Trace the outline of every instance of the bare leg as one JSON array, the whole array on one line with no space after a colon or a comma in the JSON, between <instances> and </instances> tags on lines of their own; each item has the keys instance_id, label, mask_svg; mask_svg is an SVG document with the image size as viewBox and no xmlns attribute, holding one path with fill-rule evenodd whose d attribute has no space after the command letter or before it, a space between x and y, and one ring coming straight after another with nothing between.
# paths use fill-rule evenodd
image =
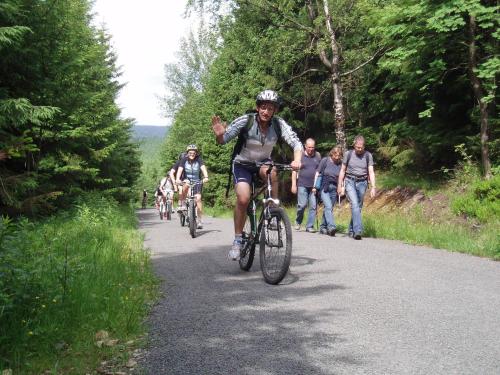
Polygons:
<instances>
[{"instance_id":1,"label":"bare leg","mask_svg":"<svg viewBox=\"0 0 500 375\"><path fill-rule=\"evenodd\" d=\"M237 199L236 200L236 204L234 210L234 228L236 236L242 234L246 218L246 212L248 204L250 200L250 185L245 182L240 182L236 184L235 189Z\"/></svg>"},{"instance_id":2,"label":"bare leg","mask_svg":"<svg viewBox=\"0 0 500 375\"><path fill-rule=\"evenodd\" d=\"M271 186L272 192L271 190L271 195L274 199L278 198L278 188L279 190L276 168L275 170L274 166L271 172ZM267 166L262 166L259 172L261 179L267 183L267 177L266 172L268 168Z\"/></svg>"},{"instance_id":3,"label":"bare leg","mask_svg":"<svg viewBox=\"0 0 500 375\"><path fill-rule=\"evenodd\" d=\"M202 216L202 205L201 194L197 194L195 195L197 207L197 214L198 220L202 221L201 220Z\"/></svg>"}]
</instances>

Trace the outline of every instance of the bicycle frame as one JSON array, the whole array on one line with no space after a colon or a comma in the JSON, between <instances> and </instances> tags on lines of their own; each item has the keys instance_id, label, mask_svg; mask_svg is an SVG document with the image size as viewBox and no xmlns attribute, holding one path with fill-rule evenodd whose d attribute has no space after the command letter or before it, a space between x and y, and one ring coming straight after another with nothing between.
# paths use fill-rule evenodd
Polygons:
<instances>
[{"instance_id":1,"label":"bicycle frame","mask_svg":"<svg viewBox=\"0 0 500 375\"><path fill-rule=\"evenodd\" d=\"M271 173L274 166L278 166L279 164L262 162L264 163L255 163L255 166L261 167L263 165L267 165L268 167L266 171L266 184L256 191L255 186L255 182L253 179L251 186L251 196L248 208L247 209L247 214L250 218L251 234L248 245L243 248L242 258L244 257L248 248L252 246L252 243L258 241L261 230L264 223L264 220L270 218L270 205L275 208L280 206L280 200L272 198L272 192ZM262 208L260 212L259 219L257 225L257 206L258 198L263 192L265 193L262 202ZM281 170L291 170L291 167L283 165L279 165Z\"/></svg>"},{"instance_id":2,"label":"bicycle frame","mask_svg":"<svg viewBox=\"0 0 500 375\"><path fill-rule=\"evenodd\" d=\"M188 228L191 235L194 239L196 237L197 217L197 213L198 209L196 200L196 196L194 193L194 187L198 185L202 185L203 183L202 181L194 182L188 181L188 193L185 200L185 207L184 209L185 213L183 212L180 213L181 217L181 225L183 225L183 219L187 218L189 222ZM194 211L191 214L192 217L190 218L190 211ZM190 206L193 206L193 210L190 210Z\"/></svg>"}]
</instances>

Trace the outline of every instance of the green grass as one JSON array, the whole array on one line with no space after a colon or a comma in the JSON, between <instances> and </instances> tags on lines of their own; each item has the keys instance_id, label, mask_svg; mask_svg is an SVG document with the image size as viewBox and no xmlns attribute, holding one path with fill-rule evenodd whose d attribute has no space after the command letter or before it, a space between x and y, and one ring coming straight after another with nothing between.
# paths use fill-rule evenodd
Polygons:
<instances>
[{"instance_id":1,"label":"green grass","mask_svg":"<svg viewBox=\"0 0 500 375\"><path fill-rule=\"evenodd\" d=\"M451 223L432 223L430 219L423 217L416 211L405 215L398 213L391 214L363 213L364 219L365 234L370 237L375 237L399 240L412 244L424 245L436 248L460 252L483 257L488 257L494 259L500 259L500 222L496 221L475 228Z\"/></svg>"},{"instance_id":2,"label":"green grass","mask_svg":"<svg viewBox=\"0 0 500 375\"><path fill-rule=\"evenodd\" d=\"M442 188L445 181L443 178L431 178L427 176L398 174L393 172L390 173L382 171L377 171L376 176L377 184L378 188L392 189L398 187L406 187L423 190L425 193L434 192Z\"/></svg>"},{"instance_id":3,"label":"green grass","mask_svg":"<svg viewBox=\"0 0 500 375\"><path fill-rule=\"evenodd\" d=\"M41 373L47 370L57 373L81 373L92 372L99 360L112 356L119 349L123 350L123 343L143 333L142 323L154 295L156 282L150 267L149 255L143 249L143 239L137 230L134 212L130 207L120 207L115 203L99 197L81 203L71 211L63 213L42 222L29 222L13 223L4 219L0 228L0 370L10 368L16 373ZM120 340L118 346L98 348L95 344L95 333L100 330L107 330L112 338Z\"/></svg>"},{"instance_id":4,"label":"green grass","mask_svg":"<svg viewBox=\"0 0 500 375\"><path fill-rule=\"evenodd\" d=\"M411 244L419 245L459 252L500 260L500 221L496 220L477 226L447 222L436 222L423 216L420 209L416 208L412 211L404 213L396 212L392 213L363 211L364 234L368 237L398 240ZM350 217L349 205L341 210L335 208L334 213L338 233L347 233ZM293 226L296 216L296 207L287 205L286 210ZM232 211L219 215L223 217L232 217ZM315 228L319 230L320 218L315 223ZM303 227L307 220L307 209L303 221Z\"/></svg>"}]
</instances>

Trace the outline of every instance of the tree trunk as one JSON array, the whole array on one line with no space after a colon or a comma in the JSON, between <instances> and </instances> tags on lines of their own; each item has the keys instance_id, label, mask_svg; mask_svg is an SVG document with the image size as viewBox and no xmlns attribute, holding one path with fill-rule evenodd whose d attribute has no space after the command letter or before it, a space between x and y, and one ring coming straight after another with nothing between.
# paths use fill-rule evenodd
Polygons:
<instances>
[{"instance_id":1,"label":"tree trunk","mask_svg":"<svg viewBox=\"0 0 500 375\"><path fill-rule=\"evenodd\" d=\"M475 71L477 64L477 56L475 39L476 35L476 19L474 15L469 14L469 33L470 37L469 44L469 69L470 79L475 99L479 105L480 115L480 131L481 151L481 155L483 172L483 176L487 179L491 178L491 163L489 158L488 139L488 126L489 116L487 103L483 102L484 94L484 90L480 80Z\"/></svg>"},{"instance_id":2,"label":"tree trunk","mask_svg":"<svg viewBox=\"0 0 500 375\"><path fill-rule=\"evenodd\" d=\"M337 143L339 145L345 150L347 145L345 131L345 111L343 103L343 93L340 75L340 52L335 33L332 26L332 21L328 6L328 0L323 0L323 5L325 16L325 22L328 32L330 40L330 45L332 54L332 58L329 64L325 64L329 68L331 73L333 97L333 108L335 120L335 131ZM326 59L322 58L323 64ZM322 55L326 57L325 54Z\"/></svg>"}]
</instances>

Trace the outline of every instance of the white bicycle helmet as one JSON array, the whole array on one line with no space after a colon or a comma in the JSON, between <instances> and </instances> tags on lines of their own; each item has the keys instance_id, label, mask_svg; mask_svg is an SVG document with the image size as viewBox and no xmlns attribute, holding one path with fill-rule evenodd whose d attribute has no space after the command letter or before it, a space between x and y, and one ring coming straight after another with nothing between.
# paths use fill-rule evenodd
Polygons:
<instances>
[{"instance_id":1,"label":"white bicycle helmet","mask_svg":"<svg viewBox=\"0 0 500 375\"><path fill-rule=\"evenodd\" d=\"M196 145L195 144L191 144L187 146L186 151L187 152L191 151L195 151L198 152L198 149Z\"/></svg>"},{"instance_id":2,"label":"white bicycle helmet","mask_svg":"<svg viewBox=\"0 0 500 375\"><path fill-rule=\"evenodd\" d=\"M280 104L280 99L278 93L272 90L266 89L258 94L256 98L256 104L259 105L263 102L270 102L274 104L279 108Z\"/></svg>"}]
</instances>

